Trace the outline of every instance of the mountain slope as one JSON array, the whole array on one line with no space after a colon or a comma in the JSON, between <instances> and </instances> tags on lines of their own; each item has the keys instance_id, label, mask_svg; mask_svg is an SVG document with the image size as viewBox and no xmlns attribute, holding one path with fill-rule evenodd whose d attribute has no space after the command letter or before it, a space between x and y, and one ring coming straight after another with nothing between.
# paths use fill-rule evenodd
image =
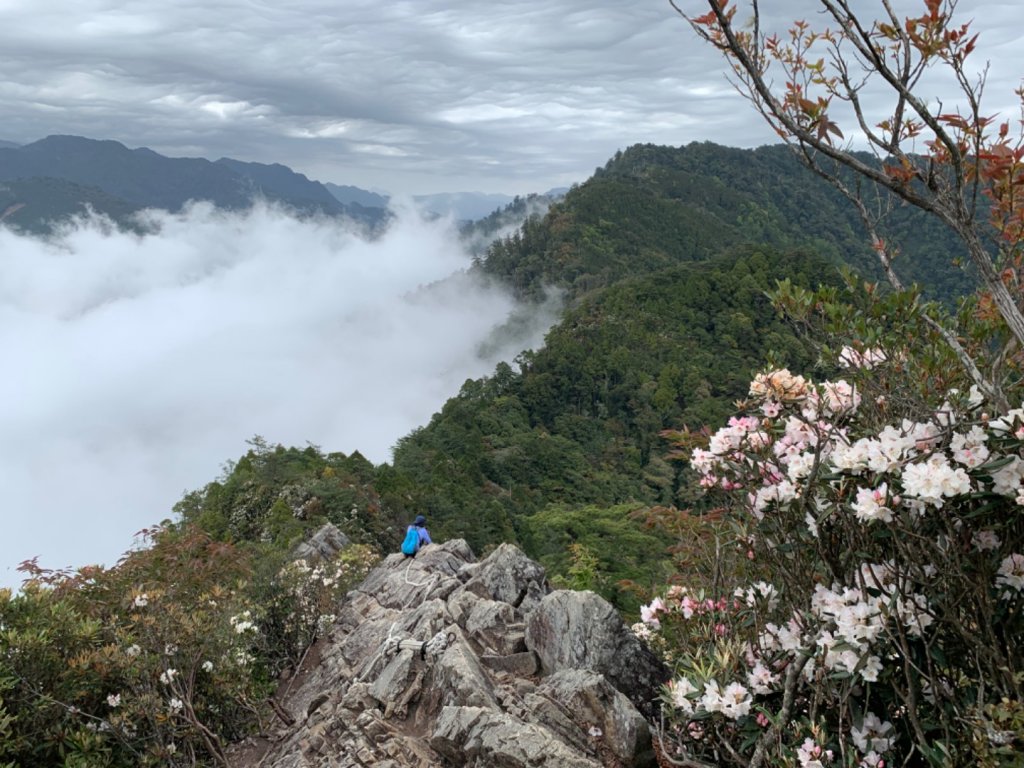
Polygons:
<instances>
[{"instance_id":1,"label":"mountain slope","mask_svg":"<svg viewBox=\"0 0 1024 768\"><path fill-rule=\"evenodd\" d=\"M45 234L51 232L55 223L91 211L108 217L123 227L132 227L131 216L143 207L113 196L95 187L87 187L61 179L43 177L0 182L0 221L16 229L37 234Z\"/></svg>"},{"instance_id":2,"label":"mountain slope","mask_svg":"<svg viewBox=\"0 0 1024 768\"><path fill-rule=\"evenodd\" d=\"M345 185L338 185L328 182L323 185L335 199L344 204L355 203L365 207L372 207L387 208L389 201L388 197L353 186Z\"/></svg>"},{"instance_id":3,"label":"mountain slope","mask_svg":"<svg viewBox=\"0 0 1024 768\"><path fill-rule=\"evenodd\" d=\"M223 208L240 208L249 205L252 197L251 188L244 178L228 169L199 158L167 158L146 148L131 150L116 141L99 141L73 136L51 136L20 148L0 150L0 180L34 177L62 178L85 186L94 186L134 204L177 211L189 200L208 200Z\"/></svg>"},{"instance_id":4,"label":"mountain slope","mask_svg":"<svg viewBox=\"0 0 1024 768\"><path fill-rule=\"evenodd\" d=\"M100 141L74 136L50 136L42 140L20 147L0 147L0 181L45 177L60 179L85 187L97 188L138 208L150 207L176 211L192 200L203 200L225 209L245 209L260 199L282 204L300 213L348 216L374 227L386 217L383 211L356 205L343 205L322 185L280 164L248 163L225 158L214 163L201 158L168 158L147 148L129 149L117 141Z\"/></svg>"},{"instance_id":5,"label":"mountain slope","mask_svg":"<svg viewBox=\"0 0 1024 768\"><path fill-rule=\"evenodd\" d=\"M266 164L240 161L228 158L221 158L216 163L251 181L256 189L269 199L287 201L300 206L305 210L316 210L330 214L343 214L347 209L320 183L311 181L304 175L296 172L281 164Z\"/></svg>"},{"instance_id":6,"label":"mountain slope","mask_svg":"<svg viewBox=\"0 0 1024 768\"><path fill-rule=\"evenodd\" d=\"M722 422L734 400L744 395L751 372L760 367L769 351L796 369L805 369L814 361L810 351L778 316L762 292L784 276L803 286L838 279L828 263L811 256L749 249L701 263L683 264L619 282L581 301L548 334L544 348L521 356L521 373L501 365L492 378L467 383L426 426L399 441L395 448L393 470L378 477L377 487L387 505L426 512L444 534L465 538L477 549L502 540L518 540L521 520L551 505L669 504L681 502L679 470L660 458L665 449L658 436L665 427Z\"/></svg>"},{"instance_id":7,"label":"mountain slope","mask_svg":"<svg viewBox=\"0 0 1024 768\"><path fill-rule=\"evenodd\" d=\"M839 282L839 266L857 263L865 246L853 222L810 174L778 147L755 152L702 145L679 148L639 146L620 155L543 214L530 215L521 231L494 244L479 258L478 269L529 298L559 287L569 300L562 321L549 331L544 348L521 354L517 369L501 364L492 376L466 383L429 422L397 443L392 464L374 468L368 483L375 495L377 541L388 548L404 520L423 512L440 538L465 538L477 552L503 541L517 541L564 577L568 555L550 550L549 541L580 545L576 557L593 556L601 593L628 609L636 601L614 583L625 576L648 584L664 561L627 510L659 505L691 505L684 468L665 461L661 429L721 424L745 393L751 375L769 360L806 373L814 369L816 354L776 312L764 293L784 278L806 287ZM209 514L220 530L230 529L232 520L247 519L247 536L266 536L267 514L240 518L232 509L212 509L199 498L186 518ZM934 241L922 237L926 267L939 272L953 245L936 234ZM360 521L348 518L348 507L323 504L322 515L353 537ZM602 521L604 535L576 525L588 515ZM270 482L266 493L269 500L286 491ZM300 485L312 489L318 481L308 477ZM566 542L566 529L583 530ZM614 516L599 511L618 506ZM966 276L950 268L952 279Z\"/></svg>"},{"instance_id":8,"label":"mountain slope","mask_svg":"<svg viewBox=\"0 0 1024 768\"><path fill-rule=\"evenodd\" d=\"M829 184L806 169L786 146L768 146L753 150L734 149L703 142L677 148L638 144L615 156L588 181L572 189L544 220L538 220L492 247L483 263L486 270L514 286L524 296L539 296L547 285L563 288L573 296L611 284L625 276L656 270L681 261L700 260L737 244L765 244L780 248L807 248L837 264L848 264L874 280L882 277L860 222L846 199ZM973 289L973 276L953 264L962 253L949 231L926 215L908 207L894 208L881 234L904 248L896 266L908 283L920 281L932 296L948 301Z\"/></svg>"}]
</instances>

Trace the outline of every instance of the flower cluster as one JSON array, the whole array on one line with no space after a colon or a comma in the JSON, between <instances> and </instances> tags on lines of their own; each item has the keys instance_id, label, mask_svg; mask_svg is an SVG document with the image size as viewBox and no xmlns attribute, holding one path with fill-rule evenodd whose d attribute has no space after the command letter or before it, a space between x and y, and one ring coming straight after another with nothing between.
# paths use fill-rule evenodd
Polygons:
<instances>
[{"instance_id":1,"label":"flower cluster","mask_svg":"<svg viewBox=\"0 0 1024 768\"><path fill-rule=\"evenodd\" d=\"M736 416L709 437L706 448L693 449L689 462L706 490L732 498L740 539L768 578L734 587L730 598L694 596L676 586L641 609L640 633L664 644L665 632L694 617L707 619L677 643L683 653L667 652L679 672L664 695L681 720L675 732L695 744L693 723L704 740L743 732L752 744L786 696L831 711L826 720L790 725L789 737L778 742L788 764L822 766L831 763L836 745L853 743L859 766L885 766L898 746L919 737L898 714L911 694L920 706L944 707L962 719L979 710L978 700L959 699L952 681L978 674L978 661L1020 654L996 634L981 632L986 623L1019 616L1024 590L1024 532L1017 521L1024 502L1024 407L990 419L976 390L965 397L954 391L931 415L867 428L860 424L861 397L856 386L845 381L816 384L784 369L758 374L751 386L747 413ZM839 357L846 365L865 370L887 363L884 352L847 348ZM983 633L990 647L966 653ZM917 684L923 666L931 676Z\"/></svg>"},{"instance_id":2,"label":"flower cluster","mask_svg":"<svg viewBox=\"0 0 1024 768\"><path fill-rule=\"evenodd\" d=\"M236 634L240 635L248 632L252 632L256 631L257 627L255 623L252 619L251 611L245 610L240 614L230 617L229 622Z\"/></svg>"},{"instance_id":3,"label":"flower cluster","mask_svg":"<svg viewBox=\"0 0 1024 768\"><path fill-rule=\"evenodd\" d=\"M843 346L838 355L839 364L846 368L856 368L866 370L870 370L886 361L888 357L884 351L876 347L868 348L859 350L850 346Z\"/></svg>"},{"instance_id":4,"label":"flower cluster","mask_svg":"<svg viewBox=\"0 0 1024 768\"><path fill-rule=\"evenodd\" d=\"M286 665L295 662L315 639L327 631L334 622L336 605L352 585L364 577L380 557L370 546L356 544L347 547L333 560L311 564L304 560L291 561L278 570L273 591L264 599L261 611L266 617L261 626L268 635L265 641L275 647L280 655L279 663ZM249 618L242 615L234 626L238 632Z\"/></svg>"}]
</instances>

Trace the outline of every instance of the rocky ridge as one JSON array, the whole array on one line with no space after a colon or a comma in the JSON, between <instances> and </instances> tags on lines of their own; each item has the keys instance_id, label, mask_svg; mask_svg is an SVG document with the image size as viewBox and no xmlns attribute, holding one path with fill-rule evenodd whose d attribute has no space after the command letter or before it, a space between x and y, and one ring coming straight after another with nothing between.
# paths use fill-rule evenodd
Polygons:
<instances>
[{"instance_id":1,"label":"rocky ridge","mask_svg":"<svg viewBox=\"0 0 1024 768\"><path fill-rule=\"evenodd\" d=\"M283 683L276 698L281 724L268 738L236 746L231 763L236 768L377 767L566 768L641 767L655 764L647 718L652 716L658 688L668 671L625 625L612 606L592 592L551 591L543 569L512 545L502 545L478 563L464 540L425 547L414 560L391 554L346 598L329 633L318 641L296 675Z\"/></svg>"}]
</instances>

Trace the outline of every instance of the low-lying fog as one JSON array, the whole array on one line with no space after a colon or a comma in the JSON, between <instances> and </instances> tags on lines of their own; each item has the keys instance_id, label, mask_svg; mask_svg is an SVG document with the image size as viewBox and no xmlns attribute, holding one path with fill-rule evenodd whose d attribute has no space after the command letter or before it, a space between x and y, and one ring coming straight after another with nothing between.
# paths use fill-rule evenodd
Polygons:
<instances>
[{"instance_id":1,"label":"low-lying fog","mask_svg":"<svg viewBox=\"0 0 1024 768\"><path fill-rule=\"evenodd\" d=\"M181 495L218 477L223 463L246 452L246 440L258 434L271 443L302 446L312 442L327 451L360 452L375 463L387 462L396 440L426 422L466 379L490 374L497 362L539 345L552 318L539 318L531 338L510 340L484 359L478 350L515 307L509 295L482 286L464 273L470 262L448 221L425 221L412 210L401 210L388 232L371 242L335 222L299 220L267 207L230 215L200 205L181 215L152 214L159 233L140 237L89 220L46 242L0 229L0 480L4 535L0 536L0 586L21 583L15 565L37 554L44 568L114 562L131 545L134 532L168 517Z\"/></svg>"}]
</instances>

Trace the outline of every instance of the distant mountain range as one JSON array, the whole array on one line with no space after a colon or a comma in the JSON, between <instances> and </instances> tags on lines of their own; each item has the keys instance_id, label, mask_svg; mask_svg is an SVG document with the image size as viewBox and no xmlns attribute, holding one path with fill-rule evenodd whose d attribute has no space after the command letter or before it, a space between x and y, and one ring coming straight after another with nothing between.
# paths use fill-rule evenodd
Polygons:
<instances>
[{"instance_id":1,"label":"distant mountain range","mask_svg":"<svg viewBox=\"0 0 1024 768\"><path fill-rule=\"evenodd\" d=\"M0 220L19 229L41 232L51 231L55 222L91 210L110 217L124 226L134 226L131 215L147 207L177 212L189 201L203 200L230 211L250 207L256 199L281 204L299 213L348 217L374 228L387 219L389 196L345 184L321 183L280 164L249 163L224 157L214 162L200 158L169 158L142 146L134 151L118 141L55 135L24 145L0 139ZM414 201L425 210L440 216L452 216L460 221L475 221L509 205L515 199L509 195L474 193L443 193L415 196ZM554 190L547 195L559 198L564 190Z\"/></svg>"},{"instance_id":2,"label":"distant mountain range","mask_svg":"<svg viewBox=\"0 0 1024 768\"><path fill-rule=\"evenodd\" d=\"M347 215L372 226L387 216L385 211L346 206L329 193L323 185L281 165L246 163L225 158L214 163L202 158L170 158L146 148L129 149L119 142L57 135L24 146L0 145L0 214L6 212L6 222L34 231L47 230L53 221L91 208L123 223L128 215L144 207L178 211L190 200L206 200L226 210L248 208L257 198L279 203L304 214ZM37 197L44 188L48 196Z\"/></svg>"},{"instance_id":3,"label":"distant mountain range","mask_svg":"<svg viewBox=\"0 0 1024 768\"><path fill-rule=\"evenodd\" d=\"M214 162L200 158L170 158L147 148L131 149L116 141L56 134L26 145L0 140L0 220L19 229L37 232L50 232L56 222L89 210L108 216L124 226L133 226L131 215L144 208L178 211L191 200L205 200L230 211L247 208L260 199L283 205L299 213L349 217L373 229L387 219L389 197L352 186L319 183L281 164L266 164L222 158ZM445 193L413 198L427 211L465 221L479 219L514 201L510 195L474 193Z\"/></svg>"}]
</instances>

